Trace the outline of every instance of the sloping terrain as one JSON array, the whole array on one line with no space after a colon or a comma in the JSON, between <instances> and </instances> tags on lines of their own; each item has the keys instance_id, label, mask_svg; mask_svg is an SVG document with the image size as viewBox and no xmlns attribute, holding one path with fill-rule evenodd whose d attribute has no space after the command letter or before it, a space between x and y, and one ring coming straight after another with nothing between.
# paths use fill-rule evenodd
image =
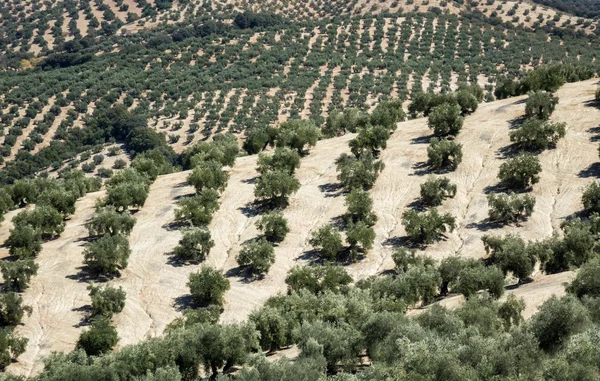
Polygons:
<instances>
[{"instance_id":1,"label":"sloping terrain","mask_svg":"<svg viewBox=\"0 0 600 381\"><path fill-rule=\"evenodd\" d=\"M543 170L540 183L535 185L532 192L536 199L535 211L528 221L520 225L494 229L483 222L487 216L486 192L495 186L498 167L505 160L504 149L510 144L508 136L512 121L524 113L524 96L480 105L477 111L466 118L463 130L457 139L463 146L463 161L456 171L446 175L459 186L457 196L445 202L441 210L456 215L458 228L444 240L427 248L424 254L438 260L455 253L467 257L479 258L485 255L480 238L483 234L501 235L513 232L528 240L542 239L557 231L562 220L582 209L580 201L583 187L599 174L594 171L598 158L595 132L600 118L600 111L592 105L597 79L564 85L557 93L560 100L551 120L568 123L566 137L553 149L539 155ZM252 206L257 156L239 157L230 172L231 177L210 227L215 244L206 262L228 274L232 287L227 293L223 321L240 321L269 297L286 291L285 277L291 267L308 263L311 248L308 242L311 231L345 213L344 198L336 189L335 159L348 149L349 134L343 137L320 141L304 158L296 174L302 186L284 211L291 230L285 241L275 248L276 261L264 279L249 282L238 276L235 259L243 242L258 235L254 224L258 217ZM188 273L198 270L199 265L181 265L172 261L169 254L181 236L181 230L172 229L174 211L178 198L194 191L185 182L187 172L180 172L160 177L152 186L146 205L135 215L137 223L130 237L132 252L127 269L112 284L121 286L128 292L124 311L113 319L120 336L120 346L136 342L148 336L160 335L167 324L179 315L186 302ZM77 203L77 211L68 222L66 229L59 239L44 244L43 250L36 260L40 268L24 295L24 301L34 309L30 317L25 317L17 332L30 339L26 351L9 369L12 373L28 375L41 370L43 358L52 351L67 351L72 349L82 329L86 310L90 303L86 288L88 280L81 271L83 247L87 233L83 225L93 212L95 200L103 194L98 192L86 196ZM400 123L381 156L386 166L371 192L379 220L375 226L377 235L374 249L362 260L347 267L355 280L378 274L394 266L390 255L405 235L400 219L403 211L418 197L420 184L429 176L424 165L430 132L424 118ZM536 272L531 283L509 291L526 300L527 308L524 314L529 317L549 295L565 292L562 285L574 275L570 272L549 276ZM14 211L0 227L0 238L7 236ZM448 305L460 303L460 297L451 297L440 302Z\"/></svg>"}]
</instances>

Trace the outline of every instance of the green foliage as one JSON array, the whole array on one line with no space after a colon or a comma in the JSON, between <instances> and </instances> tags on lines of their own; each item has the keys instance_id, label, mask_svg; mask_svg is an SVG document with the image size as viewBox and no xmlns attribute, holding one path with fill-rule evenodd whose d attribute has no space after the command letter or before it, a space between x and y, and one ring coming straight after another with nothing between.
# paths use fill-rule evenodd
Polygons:
<instances>
[{"instance_id":1,"label":"green foliage","mask_svg":"<svg viewBox=\"0 0 600 381\"><path fill-rule=\"evenodd\" d=\"M224 166L233 166L236 158L239 152L239 148L237 138L231 134L219 134L214 136L213 141L209 143L205 142L201 142L183 152L181 158L184 169L193 168L202 163L213 160L217 161Z\"/></svg>"},{"instance_id":2,"label":"green foliage","mask_svg":"<svg viewBox=\"0 0 600 381\"><path fill-rule=\"evenodd\" d=\"M4 243L5 246L9 247L9 252L11 256L15 256L19 259L28 259L36 256L42 251L42 237L40 231L27 224L23 225L18 225L10 231L10 235Z\"/></svg>"},{"instance_id":3,"label":"green foliage","mask_svg":"<svg viewBox=\"0 0 600 381\"><path fill-rule=\"evenodd\" d=\"M315 146L320 136L319 128L310 120L297 120L292 119L285 122L280 125L275 142L277 147L288 147L297 150L299 154L303 154L307 148Z\"/></svg>"},{"instance_id":4,"label":"green foliage","mask_svg":"<svg viewBox=\"0 0 600 381\"><path fill-rule=\"evenodd\" d=\"M347 154L342 154L335 162L337 167L338 175L338 179L346 189L350 190L355 189L370 189L374 184L380 173L384 168L384 165L382 161L376 161L371 153L365 153L358 158Z\"/></svg>"},{"instance_id":5,"label":"green foliage","mask_svg":"<svg viewBox=\"0 0 600 381\"><path fill-rule=\"evenodd\" d=\"M187 182L191 185L195 187L197 192L199 192L205 189L214 189L218 191L223 191L227 184L229 178L229 174L223 170L221 163L215 160L210 160L199 163L187 177Z\"/></svg>"},{"instance_id":6,"label":"green foliage","mask_svg":"<svg viewBox=\"0 0 600 381\"><path fill-rule=\"evenodd\" d=\"M489 194L487 197L489 209L489 220L493 222L508 223L517 223L518 221L525 220L532 214L535 204L535 199L533 196L525 195L519 195L510 193L512 194L497 194L499 195Z\"/></svg>"},{"instance_id":7,"label":"green foliage","mask_svg":"<svg viewBox=\"0 0 600 381\"><path fill-rule=\"evenodd\" d=\"M509 271L522 282L529 278L533 271L535 263L537 259L533 254L531 250L528 250L523 239L515 235L508 235L502 238L485 235L482 238L486 252L489 256L488 260L493 264L498 265L503 272L505 277Z\"/></svg>"},{"instance_id":8,"label":"green foliage","mask_svg":"<svg viewBox=\"0 0 600 381\"><path fill-rule=\"evenodd\" d=\"M205 226L211 222L213 213L219 208L219 204L218 200L219 196L217 191L213 189L204 189L193 196L180 200L178 207L175 211L175 222L182 224L189 224L196 227Z\"/></svg>"},{"instance_id":9,"label":"green foliage","mask_svg":"<svg viewBox=\"0 0 600 381\"><path fill-rule=\"evenodd\" d=\"M118 335L116 329L111 324L109 319L102 317L98 317L93 320L89 329L81 333L77 342L77 348L83 349L88 356L97 356L110 351L118 342Z\"/></svg>"},{"instance_id":10,"label":"green foliage","mask_svg":"<svg viewBox=\"0 0 600 381\"><path fill-rule=\"evenodd\" d=\"M430 113L428 119L428 127L434 130L434 135L438 137L455 136L459 133L463 126L464 120L460 115L461 113L461 106L445 103L433 108Z\"/></svg>"},{"instance_id":11,"label":"green foliage","mask_svg":"<svg viewBox=\"0 0 600 381\"><path fill-rule=\"evenodd\" d=\"M329 224L322 226L318 229L312 232L309 243L318 250L321 257L322 258L329 261L335 261L342 252L343 246L341 235L336 228Z\"/></svg>"},{"instance_id":12,"label":"green foliage","mask_svg":"<svg viewBox=\"0 0 600 381\"><path fill-rule=\"evenodd\" d=\"M537 91L528 93L528 98L526 102L525 113L528 118L536 117L540 120L546 120L550 117L559 101L552 93L544 91Z\"/></svg>"},{"instance_id":13,"label":"green foliage","mask_svg":"<svg viewBox=\"0 0 600 381\"><path fill-rule=\"evenodd\" d=\"M37 205L46 205L51 207L58 211L65 219L69 215L75 213L75 204L77 200L77 195L71 192L64 189L52 189L42 193L39 197L37 201Z\"/></svg>"},{"instance_id":14,"label":"green foliage","mask_svg":"<svg viewBox=\"0 0 600 381\"><path fill-rule=\"evenodd\" d=\"M520 128L517 129L510 132L510 137L511 141L516 143L521 149L538 150L542 150L546 149L550 146L555 146L558 141L565 136L566 132L565 128L567 124L563 123L554 123L541 120L535 117L527 119Z\"/></svg>"},{"instance_id":15,"label":"green foliage","mask_svg":"<svg viewBox=\"0 0 600 381\"><path fill-rule=\"evenodd\" d=\"M455 142L444 139L440 140L436 138L432 138L430 141L430 145L427 149L428 158L428 162L431 167L437 170L446 169L444 170L455 169L459 165L462 160L462 145Z\"/></svg>"},{"instance_id":16,"label":"green foliage","mask_svg":"<svg viewBox=\"0 0 600 381\"><path fill-rule=\"evenodd\" d=\"M19 337L8 328L0 329L0 370L4 370L7 366L11 364L12 360L16 360L19 356L25 352L28 339ZM16 376L4 375L4 380L9 381L23 381L24 378Z\"/></svg>"},{"instance_id":17,"label":"green foliage","mask_svg":"<svg viewBox=\"0 0 600 381\"><path fill-rule=\"evenodd\" d=\"M356 259L358 252L360 251L366 254L373 246L376 235L373 228L363 221L359 221L356 223L350 223L347 230L346 235L347 241L350 247L350 253L353 260Z\"/></svg>"},{"instance_id":18,"label":"green foliage","mask_svg":"<svg viewBox=\"0 0 600 381\"><path fill-rule=\"evenodd\" d=\"M440 240L445 232L452 232L456 226L455 217L448 213L441 215L436 208L431 208L428 212L420 213L412 209L404 212L402 216L402 221L406 231L410 238L417 243L428 244Z\"/></svg>"},{"instance_id":19,"label":"green foliage","mask_svg":"<svg viewBox=\"0 0 600 381\"><path fill-rule=\"evenodd\" d=\"M291 320L287 319L281 312L274 308L268 307L264 307L252 313L249 317L249 321L255 325L257 331L260 332L260 347L264 350L274 351L282 347L293 344L292 331L292 327L290 327Z\"/></svg>"},{"instance_id":20,"label":"green foliage","mask_svg":"<svg viewBox=\"0 0 600 381\"><path fill-rule=\"evenodd\" d=\"M0 267L2 275L2 279L4 280L3 288L8 291L22 292L26 289L32 276L36 275L39 267L32 259L23 259L12 262L10 261L0 261Z\"/></svg>"},{"instance_id":21,"label":"green foliage","mask_svg":"<svg viewBox=\"0 0 600 381\"><path fill-rule=\"evenodd\" d=\"M42 238L49 239L60 235L64 231L65 223L61 214L57 210L50 206L45 205L35 206L34 210L26 210L21 212L13 218L13 223L15 228L26 226L30 226L41 234Z\"/></svg>"},{"instance_id":22,"label":"green foliage","mask_svg":"<svg viewBox=\"0 0 600 381\"><path fill-rule=\"evenodd\" d=\"M325 265L326 266L302 267L295 267L291 269L285 281L288 286L288 292L299 292L304 289L316 294L326 290L338 293L343 292L353 280L343 267L339 266Z\"/></svg>"},{"instance_id":23,"label":"green foliage","mask_svg":"<svg viewBox=\"0 0 600 381\"><path fill-rule=\"evenodd\" d=\"M331 111L327 117L325 125L322 128L321 132L323 136L329 138L343 135L348 132L355 133L359 126L363 126L367 123L368 115L360 112L357 108L349 108L342 112L335 110Z\"/></svg>"},{"instance_id":24,"label":"green foliage","mask_svg":"<svg viewBox=\"0 0 600 381\"><path fill-rule=\"evenodd\" d=\"M581 267L577 274L576 278L567 287L567 291L581 299L586 296L597 298L600 297L600 257L595 257Z\"/></svg>"},{"instance_id":25,"label":"green foliage","mask_svg":"<svg viewBox=\"0 0 600 381\"><path fill-rule=\"evenodd\" d=\"M97 273L104 275L111 275L117 273L119 269L123 269L127 267L129 257L131 252L127 238L119 234L113 235L107 234L97 240L88 244L83 253L84 257L84 261L91 271Z\"/></svg>"},{"instance_id":26,"label":"green foliage","mask_svg":"<svg viewBox=\"0 0 600 381\"><path fill-rule=\"evenodd\" d=\"M535 250L542 263L545 272L550 273L556 273L568 270L582 265L592 258L596 253L596 235L592 232L590 224L576 219L564 223L562 227L564 232L562 240L555 235L551 238L531 246L531 250Z\"/></svg>"},{"instance_id":27,"label":"green foliage","mask_svg":"<svg viewBox=\"0 0 600 381\"><path fill-rule=\"evenodd\" d=\"M196 261L202 261L207 257L210 251L215 244L211 237L211 234L209 230L202 228L196 228L185 232L180 240L178 245L173 249L173 254L180 259Z\"/></svg>"},{"instance_id":28,"label":"green foliage","mask_svg":"<svg viewBox=\"0 0 600 381\"><path fill-rule=\"evenodd\" d=\"M218 306L222 306L224 302L223 295L230 287L230 283L221 273L221 272L208 266L202 266L199 272L191 273L187 285L194 300L199 304L204 306L213 304Z\"/></svg>"},{"instance_id":29,"label":"green foliage","mask_svg":"<svg viewBox=\"0 0 600 381\"><path fill-rule=\"evenodd\" d=\"M369 121L372 126L383 126L392 131L396 130L396 124L405 120L407 115L403 112L402 101L403 100L397 99L380 102L370 115Z\"/></svg>"},{"instance_id":30,"label":"green foliage","mask_svg":"<svg viewBox=\"0 0 600 381\"><path fill-rule=\"evenodd\" d=\"M286 147L277 147L272 155L268 155L263 153L259 154L257 171L262 174L273 170L284 171L293 174L300 165L300 155L296 150Z\"/></svg>"},{"instance_id":31,"label":"green foliage","mask_svg":"<svg viewBox=\"0 0 600 381\"><path fill-rule=\"evenodd\" d=\"M411 117L415 118L421 115L427 117L435 107L443 105L451 107L457 106L457 100L454 94L444 93L437 94L421 92L416 94L408 108Z\"/></svg>"},{"instance_id":32,"label":"green foliage","mask_svg":"<svg viewBox=\"0 0 600 381\"><path fill-rule=\"evenodd\" d=\"M25 313L31 314L31 307L22 305L23 300L21 296L14 292L8 292L0 294L0 327L15 327L20 323Z\"/></svg>"},{"instance_id":33,"label":"green foliage","mask_svg":"<svg viewBox=\"0 0 600 381\"><path fill-rule=\"evenodd\" d=\"M107 234L129 236L136 222L135 218L131 216L130 211L124 211L120 213L111 205L99 208L89 221L85 225L88 231L91 236L102 236Z\"/></svg>"},{"instance_id":34,"label":"green foliage","mask_svg":"<svg viewBox=\"0 0 600 381\"><path fill-rule=\"evenodd\" d=\"M488 293L495 298L498 298L502 296L504 292L504 276L501 269L495 266L484 267L482 264L478 266L468 266L461 270L452 289L455 292L461 293L467 298L469 298L481 290L487 290Z\"/></svg>"},{"instance_id":35,"label":"green foliage","mask_svg":"<svg viewBox=\"0 0 600 381\"><path fill-rule=\"evenodd\" d=\"M531 323L531 327L532 331L539 342L540 348L547 351L552 351L563 345L571 335L582 332L589 326L590 322L589 312L585 308L578 299L571 295L569 295L559 298L554 295L544 303L533 317Z\"/></svg>"},{"instance_id":36,"label":"green foliage","mask_svg":"<svg viewBox=\"0 0 600 381\"><path fill-rule=\"evenodd\" d=\"M244 141L243 145L243 149L249 154L256 154L260 152L265 149L269 145L274 145L275 139L277 135L278 130L273 127L267 126L266 127L256 128L251 129L247 131L247 135Z\"/></svg>"},{"instance_id":37,"label":"green foliage","mask_svg":"<svg viewBox=\"0 0 600 381\"><path fill-rule=\"evenodd\" d=\"M539 174L542 170L542 168L538 158L530 154L521 154L508 160L501 165L498 175L500 181L500 185L508 189L515 190L522 190L530 188L534 184L539 183Z\"/></svg>"},{"instance_id":38,"label":"green foliage","mask_svg":"<svg viewBox=\"0 0 600 381\"><path fill-rule=\"evenodd\" d=\"M596 182L591 182L585 189L582 197L582 201L584 208L587 213L600 213L600 183Z\"/></svg>"},{"instance_id":39,"label":"green foliage","mask_svg":"<svg viewBox=\"0 0 600 381\"><path fill-rule=\"evenodd\" d=\"M102 287L91 284L88 288L92 304L91 317L99 316L103 316L110 319L114 314L122 311L125 305L126 293L120 286L119 288L108 286Z\"/></svg>"},{"instance_id":40,"label":"green foliage","mask_svg":"<svg viewBox=\"0 0 600 381\"><path fill-rule=\"evenodd\" d=\"M284 205L286 202L288 197L298 191L300 187L300 184L296 178L291 174L285 171L279 170L265 172L261 177L258 178L255 187L254 194L256 198L265 200L271 204L276 205Z\"/></svg>"},{"instance_id":41,"label":"green foliage","mask_svg":"<svg viewBox=\"0 0 600 381\"><path fill-rule=\"evenodd\" d=\"M370 152L374 155L378 153L381 150L387 148L387 141L390 137L390 133L389 129L381 125L371 126L373 125L367 125L367 126L359 128L357 136L349 142L349 145L353 154L357 157L359 157L365 153Z\"/></svg>"},{"instance_id":42,"label":"green foliage","mask_svg":"<svg viewBox=\"0 0 600 381\"><path fill-rule=\"evenodd\" d=\"M449 178L443 177L429 177L426 182L420 185L420 195L423 203L428 206L440 206L445 198L452 198L456 195L457 189L456 185L450 182Z\"/></svg>"},{"instance_id":43,"label":"green foliage","mask_svg":"<svg viewBox=\"0 0 600 381\"><path fill-rule=\"evenodd\" d=\"M478 107L478 103L483 99L483 93L481 90L481 100L478 100L478 98L468 90L464 89L466 90L461 90L457 91L456 96L457 101L461 111L461 115L466 115L471 114L476 111Z\"/></svg>"},{"instance_id":44,"label":"green foliage","mask_svg":"<svg viewBox=\"0 0 600 381\"><path fill-rule=\"evenodd\" d=\"M261 276L268 272L271 266L275 261L275 256L274 249L271 243L265 239L261 239L252 241L244 245L237 258L238 265L246 267L250 274L257 276Z\"/></svg>"},{"instance_id":45,"label":"green foliage","mask_svg":"<svg viewBox=\"0 0 600 381\"><path fill-rule=\"evenodd\" d=\"M138 172L134 168L129 168L116 173L106 182L107 192L107 196L104 201L104 205L111 205L115 207L117 211L123 211L131 207L142 208L148 196L150 180L145 175Z\"/></svg>"},{"instance_id":46,"label":"green foliage","mask_svg":"<svg viewBox=\"0 0 600 381\"><path fill-rule=\"evenodd\" d=\"M348 223L356 223L361 221L365 223L366 225L371 226L375 224L377 220L377 216L373 211L373 201L368 192L360 189L353 189L348 195L347 193L345 202L347 210L345 217Z\"/></svg>"},{"instance_id":47,"label":"green foliage","mask_svg":"<svg viewBox=\"0 0 600 381\"><path fill-rule=\"evenodd\" d=\"M274 243L278 243L283 241L290 230L288 226L287 220L280 211L273 211L275 212L270 212L262 216L256 223L256 228L262 231L267 241Z\"/></svg>"}]
</instances>

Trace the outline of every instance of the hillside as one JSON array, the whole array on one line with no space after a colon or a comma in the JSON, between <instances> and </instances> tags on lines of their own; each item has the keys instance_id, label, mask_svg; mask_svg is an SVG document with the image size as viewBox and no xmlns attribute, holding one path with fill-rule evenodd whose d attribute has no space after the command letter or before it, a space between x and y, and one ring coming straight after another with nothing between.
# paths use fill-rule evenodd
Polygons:
<instances>
[{"instance_id":1,"label":"hillside","mask_svg":"<svg viewBox=\"0 0 600 381\"><path fill-rule=\"evenodd\" d=\"M527 240L541 240L557 232L562 221L581 210L581 191L597 174L592 170L597 159L596 129L600 111L590 106L598 80L593 80L565 85L556 93L561 100L551 120L567 123L567 134L555 148L539 155L543 170L540 182L534 186L532 194L536 199L536 208L529 220L518 226L495 228L483 224L487 216L486 189L495 185L498 168L504 160L502 149L511 143L508 138L511 122L524 113L523 97L482 104L476 112L466 118L464 129L457 139L467 154L457 170L446 175L458 186L457 196L440 209L457 217L457 229L444 240L428 247L423 253L437 261L456 253L462 257L482 258L485 254L480 237L484 234L502 235L513 232ZM292 196L284 214L289 221L290 235L275 249L276 261L264 279L250 282L236 275L236 258L243 243L257 234L254 223L258 218L247 210L254 197L253 191L257 156L239 157L230 172L230 179L221 199L221 205L209 227L215 242L206 263L223 270L231 282L221 320L225 322L244 321L251 311L262 305L269 297L286 291L285 276L293 266L307 264L308 241L311 231L345 213L344 198L330 188L337 183L334 161L340 153L345 152L351 135L320 141L303 160L296 176L301 184L300 190ZM188 292L186 284L188 274L198 269L198 265L178 265L170 260L170 253L181 237L181 231L170 228L177 199L194 191L185 182L187 171L159 177L152 186L146 204L135 216L137 222L129 240L133 250L127 268L112 282L127 290L126 309L114 319L122 346L161 334L167 324L180 315L180 307ZM41 267L24 294L24 302L34 308L31 316L25 317L17 332L30 340L26 351L10 369L12 373L27 375L40 372L42 359L54 350L67 351L72 349L79 334L85 327L81 325L89 300L82 265L82 252L87 233L82 224L92 215L95 201L103 192L89 194L77 202L77 211L67 222L65 232L56 240L46 243L36 261ZM378 221L374 227L376 234L374 249L365 258L347 267L355 281L378 274L395 267L390 254L406 234L400 221L400 214L418 197L420 185L428 175L419 166L426 158L426 143L430 132L424 119L415 119L398 125L381 157L386 166L371 192ZM535 272L532 283L508 290L525 299L527 307L524 314L530 317L539 305L553 294L564 294L563 283L574 276L570 272L552 275ZM7 236L13 211L0 228L0 239ZM458 297L450 297L439 302L446 305L456 305Z\"/></svg>"}]
</instances>

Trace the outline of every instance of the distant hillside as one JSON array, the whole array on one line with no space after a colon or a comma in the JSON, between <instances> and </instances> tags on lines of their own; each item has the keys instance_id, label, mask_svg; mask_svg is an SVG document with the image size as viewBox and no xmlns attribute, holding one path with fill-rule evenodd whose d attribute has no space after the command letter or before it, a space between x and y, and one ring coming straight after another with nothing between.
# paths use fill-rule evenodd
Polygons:
<instances>
[{"instance_id":1,"label":"distant hillside","mask_svg":"<svg viewBox=\"0 0 600 381\"><path fill-rule=\"evenodd\" d=\"M532 0L536 3L552 7L558 10L572 14L581 17L591 18L595 18L600 15L600 0Z\"/></svg>"}]
</instances>

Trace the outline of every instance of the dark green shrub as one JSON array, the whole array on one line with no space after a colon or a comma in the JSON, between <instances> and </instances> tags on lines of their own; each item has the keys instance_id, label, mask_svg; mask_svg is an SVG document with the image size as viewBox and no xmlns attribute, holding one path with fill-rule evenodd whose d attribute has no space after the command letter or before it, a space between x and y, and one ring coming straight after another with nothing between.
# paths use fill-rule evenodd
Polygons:
<instances>
[{"instance_id":1,"label":"dark green shrub","mask_svg":"<svg viewBox=\"0 0 600 381\"><path fill-rule=\"evenodd\" d=\"M556 106L558 103L558 97L555 97L551 92L541 91L530 92L527 99L526 104L525 113L528 118L535 117L541 120L547 120L551 115L554 111Z\"/></svg>"},{"instance_id":2,"label":"dark green shrub","mask_svg":"<svg viewBox=\"0 0 600 381\"><path fill-rule=\"evenodd\" d=\"M565 123L552 123L547 121L543 121L534 117L526 120L520 128L510 132L510 137L511 141L517 143L522 149L539 150L543 150L551 146L555 146L559 139L563 138L565 135Z\"/></svg>"},{"instance_id":3,"label":"dark green shrub","mask_svg":"<svg viewBox=\"0 0 600 381\"><path fill-rule=\"evenodd\" d=\"M429 128L433 129L436 137L444 137L449 135L454 136L458 135L458 134L462 128L464 121L463 117L460 116L461 112L460 106L456 105L451 105L445 102L444 104L434 107L428 117L428 124Z\"/></svg>"},{"instance_id":4,"label":"dark green shrub","mask_svg":"<svg viewBox=\"0 0 600 381\"><path fill-rule=\"evenodd\" d=\"M430 145L427 150L428 158L428 162L431 167L437 170L448 169L456 169L462 160L462 145L455 142L444 139L440 140L436 138L432 138L430 141Z\"/></svg>"},{"instance_id":5,"label":"dark green shrub","mask_svg":"<svg viewBox=\"0 0 600 381\"><path fill-rule=\"evenodd\" d=\"M533 272L535 263L537 259L533 254L531 250L527 250L526 245L522 238L515 235L508 235L502 238L485 235L482 238L486 252L489 256L488 260L490 263L498 265L505 275L510 272L522 282L528 279Z\"/></svg>"},{"instance_id":6,"label":"dark green shrub","mask_svg":"<svg viewBox=\"0 0 600 381\"><path fill-rule=\"evenodd\" d=\"M280 211L274 211L264 215L257 221L256 226L259 230L263 232L267 241L274 243L278 243L283 241L290 230L288 226L287 221L283 215Z\"/></svg>"},{"instance_id":7,"label":"dark green shrub","mask_svg":"<svg viewBox=\"0 0 600 381\"><path fill-rule=\"evenodd\" d=\"M187 284L190 289L190 292L194 300L201 305L209 305L213 304L218 306L222 306L224 302L223 295L230 287L230 283L221 273L221 272L208 266L203 266L199 272L190 274L188 283Z\"/></svg>"},{"instance_id":8,"label":"dark green shrub","mask_svg":"<svg viewBox=\"0 0 600 381\"><path fill-rule=\"evenodd\" d=\"M32 276L36 275L39 267L32 259L25 259L12 262L8 261L1 261L0 266L2 277L4 281L3 288L8 291L22 292L26 289Z\"/></svg>"},{"instance_id":9,"label":"dark green shrub","mask_svg":"<svg viewBox=\"0 0 600 381\"><path fill-rule=\"evenodd\" d=\"M237 262L239 266L245 266L251 275L262 275L268 272L275 259L274 247L264 237L263 239L252 241L244 245L237 258Z\"/></svg>"},{"instance_id":10,"label":"dark green shrub","mask_svg":"<svg viewBox=\"0 0 600 381\"><path fill-rule=\"evenodd\" d=\"M348 285L352 282L352 279L343 267L327 265L326 266L302 267L293 267L286 278L286 282L289 292L299 292L304 289L309 291L315 294L326 291L339 292L346 289Z\"/></svg>"},{"instance_id":11,"label":"dark green shrub","mask_svg":"<svg viewBox=\"0 0 600 381\"><path fill-rule=\"evenodd\" d=\"M116 211L115 207L111 205L99 208L89 221L85 225L88 231L91 236L103 236L107 234L129 236L136 222L136 218L132 217L129 211L125 211L120 213Z\"/></svg>"},{"instance_id":12,"label":"dark green shrub","mask_svg":"<svg viewBox=\"0 0 600 381\"><path fill-rule=\"evenodd\" d=\"M98 317L93 320L89 329L81 333L77 342L77 348L83 349L88 356L98 356L108 352L118 343L118 335L116 329L111 324L109 319L102 317Z\"/></svg>"},{"instance_id":13,"label":"dark green shrub","mask_svg":"<svg viewBox=\"0 0 600 381\"><path fill-rule=\"evenodd\" d=\"M455 217L448 213L444 214L439 214L436 208L431 208L428 212L420 213L411 209L404 212L402 216L402 221L406 231L410 238L416 242L425 244L429 244L439 240L445 232L452 232L456 226Z\"/></svg>"},{"instance_id":14,"label":"dark green shrub","mask_svg":"<svg viewBox=\"0 0 600 381\"><path fill-rule=\"evenodd\" d=\"M586 188L583 193L582 201L584 208L587 213L600 213L600 183L596 182L591 182Z\"/></svg>"},{"instance_id":15,"label":"dark green shrub","mask_svg":"<svg viewBox=\"0 0 600 381\"><path fill-rule=\"evenodd\" d=\"M256 198L265 200L271 204L276 205L284 205L286 202L288 197L298 191L300 187L300 184L296 178L291 174L285 171L277 170L273 171L268 171L258 178L255 187L254 194Z\"/></svg>"},{"instance_id":16,"label":"dark green shrub","mask_svg":"<svg viewBox=\"0 0 600 381\"><path fill-rule=\"evenodd\" d=\"M84 261L91 271L104 275L109 275L117 273L119 269L123 269L127 267L128 259L131 253L127 238L121 235L113 235L107 234L95 241L90 243L83 251Z\"/></svg>"},{"instance_id":17,"label":"dark green shrub","mask_svg":"<svg viewBox=\"0 0 600 381\"><path fill-rule=\"evenodd\" d=\"M527 195L505 194L493 195L495 194L489 194L487 198L489 209L489 220L494 222L507 223L516 223L527 219L532 214L535 204L535 197Z\"/></svg>"},{"instance_id":18,"label":"dark green shrub","mask_svg":"<svg viewBox=\"0 0 600 381\"><path fill-rule=\"evenodd\" d=\"M524 190L539 182L539 174L542 170L542 168L538 158L530 154L521 154L503 163L500 167L498 177L500 181L500 185L511 190Z\"/></svg>"},{"instance_id":19,"label":"dark green shrub","mask_svg":"<svg viewBox=\"0 0 600 381\"><path fill-rule=\"evenodd\" d=\"M125 305L126 293L120 286L119 288L108 286L102 287L96 286L92 285L88 286L89 294L91 299L92 307L91 316L94 317L100 315L110 319L115 314L121 312Z\"/></svg>"},{"instance_id":20,"label":"dark green shrub","mask_svg":"<svg viewBox=\"0 0 600 381\"><path fill-rule=\"evenodd\" d=\"M420 185L420 195L423 203L428 206L439 206L445 198L452 198L456 195L457 189L456 185L451 183L449 179L445 177L429 177L426 182Z\"/></svg>"},{"instance_id":21,"label":"dark green shrub","mask_svg":"<svg viewBox=\"0 0 600 381\"><path fill-rule=\"evenodd\" d=\"M336 164L338 173L338 179L347 190L358 189L370 189L374 184L380 173L384 168L384 165L382 161L376 161L371 153L366 153L357 158L351 155L343 154L336 160Z\"/></svg>"},{"instance_id":22,"label":"dark green shrub","mask_svg":"<svg viewBox=\"0 0 600 381\"><path fill-rule=\"evenodd\" d=\"M377 221L377 217L373 210L373 201L370 196L369 193L360 189L354 189L346 195L346 202L347 212L345 216L348 223L356 223L361 221L370 226L374 225Z\"/></svg>"},{"instance_id":23,"label":"dark green shrub","mask_svg":"<svg viewBox=\"0 0 600 381\"><path fill-rule=\"evenodd\" d=\"M182 239L179 242L178 246L175 247L173 252L176 257L187 260L198 261L204 260L208 255L210 251L215 244L211 238L211 234L209 230L201 228L197 228L184 232Z\"/></svg>"},{"instance_id":24,"label":"dark green shrub","mask_svg":"<svg viewBox=\"0 0 600 381\"><path fill-rule=\"evenodd\" d=\"M175 222L182 224L189 224L198 227L208 225L212 219L212 215L219 207L218 196L219 198L218 192L213 189L204 189L196 195L192 197L185 198L179 201L178 207L175 211Z\"/></svg>"},{"instance_id":25,"label":"dark green shrub","mask_svg":"<svg viewBox=\"0 0 600 381\"><path fill-rule=\"evenodd\" d=\"M284 171L293 174L300 165L300 155L296 150L286 147L277 147L272 155L262 154L264 153L259 154L257 171L262 174L266 173L266 172L275 170Z\"/></svg>"},{"instance_id":26,"label":"dark green shrub","mask_svg":"<svg viewBox=\"0 0 600 381\"><path fill-rule=\"evenodd\" d=\"M312 246L318 249L321 257L322 258L329 261L335 261L341 253L343 249L343 245L341 236L338 230L331 225L324 225L317 230L312 232L310 241L309 242Z\"/></svg>"},{"instance_id":27,"label":"dark green shrub","mask_svg":"<svg viewBox=\"0 0 600 381\"><path fill-rule=\"evenodd\" d=\"M204 189L214 189L219 191L223 191L227 184L229 178L229 174L223 170L221 163L215 160L209 160L198 164L189 175L187 178L187 182L191 185L195 187L197 192L201 191Z\"/></svg>"}]
</instances>

